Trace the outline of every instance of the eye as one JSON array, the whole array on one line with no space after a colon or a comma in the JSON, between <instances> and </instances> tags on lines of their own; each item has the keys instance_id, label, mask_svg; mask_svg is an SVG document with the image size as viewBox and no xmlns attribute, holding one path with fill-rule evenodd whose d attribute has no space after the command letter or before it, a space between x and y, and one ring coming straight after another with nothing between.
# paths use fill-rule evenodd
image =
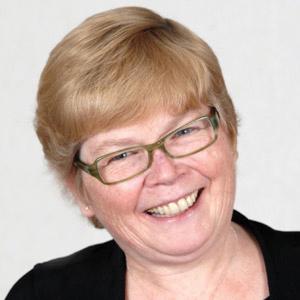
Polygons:
<instances>
[{"instance_id":1,"label":"eye","mask_svg":"<svg viewBox=\"0 0 300 300\"><path fill-rule=\"evenodd\" d=\"M191 135L193 133L194 133L199 130L199 128L191 127L186 127L188 128L184 128L179 130L175 132L173 137L176 138L184 136Z\"/></svg>"},{"instance_id":2,"label":"eye","mask_svg":"<svg viewBox=\"0 0 300 300\"><path fill-rule=\"evenodd\" d=\"M117 161L126 159L128 157L133 154L131 153L133 152L123 152L119 154L110 158L109 162Z\"/></svg>"},{"instance_id":3,"label":"eye","mask_svg":"<svg viewBox=\"0 0 300 300\"><path fill-rule=\"evenodd\" d=\"M108 166L108 164L119 163L130 162L137 158L141 152L141 151L142 150L136 149L133 150L121 152L116 155L109 157L106 163Z\"/></svg>"}]
</instances>

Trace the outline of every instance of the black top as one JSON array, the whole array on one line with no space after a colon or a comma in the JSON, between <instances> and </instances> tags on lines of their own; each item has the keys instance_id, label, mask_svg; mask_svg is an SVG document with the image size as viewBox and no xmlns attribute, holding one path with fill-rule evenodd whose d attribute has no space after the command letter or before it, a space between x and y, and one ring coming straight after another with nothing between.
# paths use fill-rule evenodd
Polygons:
<instances>
[{"instance_id":1,"label":"black top","mask_svg":"<svg viewBox=\"0 0 300 300\"><path fill-rule=\"evenodd\" d=\"M22 277L13 287L5 300L34 300L38 299L49 300L97 300L101 299L108 300L116 300L125 299L125 277L126 263L124 253L113 240L105 243L89 247L64 258L59 258L42 264L38 264L29 272ZM261 248L265 262L267 272L270 295L268 299L275 300L295 300L300 299L300 232L282 232L274 230L263 224L249 220L239 213L235 211L233 215L233 221L239 224L254 236L257 240Z\"/></svg>"}]
</instances>

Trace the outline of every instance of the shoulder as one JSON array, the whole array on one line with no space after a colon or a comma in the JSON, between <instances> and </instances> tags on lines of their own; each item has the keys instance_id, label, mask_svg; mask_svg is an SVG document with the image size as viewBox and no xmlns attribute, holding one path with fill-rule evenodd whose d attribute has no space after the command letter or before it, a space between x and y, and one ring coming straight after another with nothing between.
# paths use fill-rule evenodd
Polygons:
<instances>
[{"instance_id":1,"label":"shoulder","mask_svg":"<svg viewBox=\"0 0 300 300\"><path fill-rule=\"evenodd\" d=\"M300 232L290 231L282 231L276 230L262 223L247 219L246 217L235 211L233 217L233 221L237 223L243 227L254 236L258 243L263 254L268 275L269 285L271 285L271 289L276 290L276 294L280 294L285 299L295 299L300 297L300 288L299 284L300 280Z\"/></svg>"},{"instance_id":2,"label":"shoulder","mask_svg":"<svg viewBox=\"0 0 300 300\"><path fill-rule=\"evenodd\" d=\"M278 254L277 258L288 253L290 257L300 262L300 232L296 231L282 231L276 230L262 223L255 221L249 219L237 212L235 210L233 216L233 221L239 224L251 233L258 241L264 247L266 247L270 254Z\"/></svg>"},{"instance_id":3,"label":"shoulder","mask_svg":"<svg viewBox=\"0 0 300 300\"><path fill-rule=\"evenodd\" d=\"M13 287L7 297L6 300L31 299L70 299L76 297L76 299L93 299L93 295L104 295L107 291L108 287L117 282L121 282L124 276L125 260L123 253L114 241L110 241L105 243L88 247L70 255L65 257L59 258L46 262L38 264L29 272L22 277Z\"/></svg>"}]
</instances>

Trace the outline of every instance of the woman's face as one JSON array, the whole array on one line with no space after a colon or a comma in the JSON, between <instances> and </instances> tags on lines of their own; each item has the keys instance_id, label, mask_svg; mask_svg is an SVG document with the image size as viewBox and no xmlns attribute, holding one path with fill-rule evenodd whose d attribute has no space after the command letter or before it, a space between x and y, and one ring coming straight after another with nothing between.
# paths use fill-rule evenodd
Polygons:
<instances>
[{"instance_id":1,"label":"woman's face","mask_svg":"<svg viewBox=\"0 0 300 300\"><path fill-rule=\"evenodd\" d=\"M202 151L187 157L175 159L170 158L160 150L154 150L152 166L143 173L127 181L112 185L105 185L92 176L83 172L82 177L85 197L81 201L82 212L88 217L96 216L114 238L127 255L140 259L171 261L175 259L193 257L202 252L214 243L227 227L231 218L235 187L235 152L222 126L218 130L218 138L214 144ZM171 115L165 112L158 113L134 125L111 130L95 135L84 142L81 151L81 160L91 164L100 154L97 149L101 149L101 154L108 153L130 146L153 143L167 133L188 122L202 115L206 115L210 112L207 107L197 111L193 110L178 116ZM196 202L189 208L174 216L160 216L148 214L147 210L163 206L173 202L177 203L182 197L181 203L187 203L189 195L196 195ZM89 209L83 209L87 204Z\"/></svg>"}]
</instances>

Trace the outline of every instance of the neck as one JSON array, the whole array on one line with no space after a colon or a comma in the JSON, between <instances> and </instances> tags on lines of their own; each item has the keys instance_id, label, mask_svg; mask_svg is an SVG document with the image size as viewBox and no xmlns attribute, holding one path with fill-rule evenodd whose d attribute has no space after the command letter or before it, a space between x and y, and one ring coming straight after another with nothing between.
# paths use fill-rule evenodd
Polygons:
<instances>
[{"instance_id":1,"label":"neck","mask_svg":"<svg viewBox=\"0 0 300 300\"><path fill-rule=\"evenodd\" d=\"M237 236L231 225L226 232L220 237L203 253L191 261L177 264L163 264L161 261L156 263L152 261L142 260L137 260L130 256L126 256L127 264L126 289L130 299L148 299L166 299L173 298L177 294L179 299L211 299L218 289L226 277L236 253L238 241Z\"/></svg>"}]
</instances>

